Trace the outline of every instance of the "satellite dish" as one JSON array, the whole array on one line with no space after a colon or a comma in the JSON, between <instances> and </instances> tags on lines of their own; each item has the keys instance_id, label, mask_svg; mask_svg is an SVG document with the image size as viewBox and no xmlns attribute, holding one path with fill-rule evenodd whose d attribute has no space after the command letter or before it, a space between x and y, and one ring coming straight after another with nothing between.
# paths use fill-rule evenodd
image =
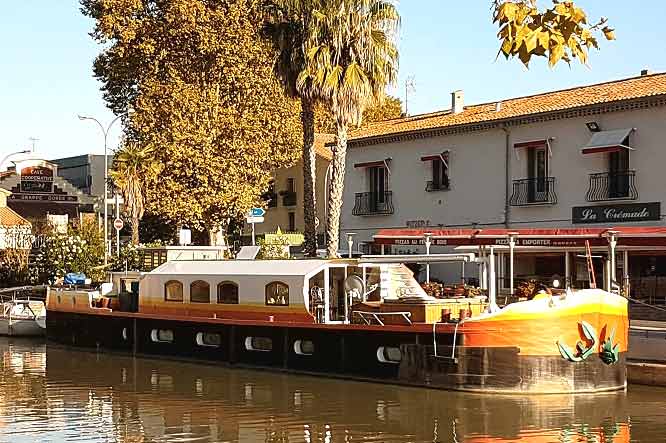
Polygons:
<instances>
[{"instance_id":1,"label":"satellite dish","mask_svg":"<svg viewBox=\"0 0 666 443\"><path fill-rule=\"evenodd\" d=\"M362 279L357 275L349 275L344 281L344 288L346 293L353 292L351 291L356 291L359 295L364 293L364 283Z\"/></svg>"}]
</instances>

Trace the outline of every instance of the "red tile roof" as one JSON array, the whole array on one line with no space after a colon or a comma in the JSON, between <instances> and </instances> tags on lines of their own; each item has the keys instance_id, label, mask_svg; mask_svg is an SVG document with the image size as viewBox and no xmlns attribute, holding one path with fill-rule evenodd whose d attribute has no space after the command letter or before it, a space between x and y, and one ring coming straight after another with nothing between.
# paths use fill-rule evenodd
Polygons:
<instances>
[{"instance_id":1,"label":"red tile roof","mask_svg":"<svg viewBox=\"0 0 666 443\"><path fill-rule=\"evenodd\" d=\"M315 150L316 154L330 161L333 156L332 152L330 148L325 145L335 143L335 134L317 133L315 135Z\"/></svg>"},{"instance_id":2,"label":"red tile roof","mask_svg":"<svg viewBox=\"0 0 666 443\"><path fill-rule=\"evenodd\" d=\"M0 226L5 227L21 226L22 225L30 226L31 224L30 222L22 217L17 213L10 208L6 207L0 207Z\"/></svg>"},{"instance_id":3,"label":"red tile roof","mask_svg":"<svg viewBox=\"0 0 666 443\"><path fill-rule=\"evenodd\" d=\"M504 100L500 102L499 110L496 110L496 102L465 106L463 112L454 114L449 110L372 123L350 133L349 142L385 136L396 136L419 131L505 120L546 113L569 110L602 104L659 96L666 96L666 73L658 73L608 82Z\"/></svg>"}]
</instances>

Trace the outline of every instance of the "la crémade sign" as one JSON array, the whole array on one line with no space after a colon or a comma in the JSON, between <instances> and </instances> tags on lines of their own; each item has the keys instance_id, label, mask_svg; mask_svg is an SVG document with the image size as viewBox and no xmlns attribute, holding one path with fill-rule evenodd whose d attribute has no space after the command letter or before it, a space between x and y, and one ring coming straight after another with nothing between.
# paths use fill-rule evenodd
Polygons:
<instances>
[{"instance_id":1,"label":"la cr\u00e9made sign","mask_svg":"<svg viewBox=\"0 0 666 443\"><path fill-rule=\"evenodd\" d=\"M582 224L591 223L622 223L644 221L655 221L660 220L661 215L660 206L660 202L651 202L649 203L642 203L620 204L596 206L584 206L572 208L572 223L578 223Z\"/></svg>"}]
</instances>

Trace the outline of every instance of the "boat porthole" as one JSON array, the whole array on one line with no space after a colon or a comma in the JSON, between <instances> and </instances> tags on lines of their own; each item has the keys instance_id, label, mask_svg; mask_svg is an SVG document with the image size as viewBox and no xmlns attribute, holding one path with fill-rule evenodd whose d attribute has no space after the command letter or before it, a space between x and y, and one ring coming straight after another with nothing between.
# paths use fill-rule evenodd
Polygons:
<instances>
[{"instance_id":1,"label":"boat porthole","mask_svg":"<svg viewBox=\"0 0 666 443\"><path fill-rule=\"evenodd\" d=\"M294 352L298 355L313 355L314 351L314 345L313 341L309 340L296 340L294 343Z\"/></svg>"},{"instance_id":2,"label":"boat porthole","mask_svg":"<svg viewBox=\"0 0 666 443\"><path fill-rule=\"evenodd\" d=\"M222 338L221 334L216 333L204 332L198 332L196 335L196 341L197 345L201 346L212 347L220 347L222 342Z\"/></svg>"},{"instance_id":3,"label":"boat porthole","mask_svg":"<svg viewBox=\"0 0 666 443\"><path fill-rule=\"evenodd\" d=\"M172 343L174 340L174 335L172 330L160 329L153 329L151 332L151 341L158 343Z\"/></svg>"},{"instance_id":4,"label":"boat porthole","mask_svg":"<svg viewBox=\"0 0 666 443\"><path fill-rule=\"evenodd\" d=\"M123 340L127 341L128 339L128 337L127 328L123 328L122 332L122 336Z\"/></svg>"},{"instance_id":5,"label":"boat porthole","mask_svg":"<svg viewBox=\"0 0 666 443\"><path fill-rule=\"evenodd\" d=\"M382 346L377 349L376 357L378 361L382 363L387 363L398 364L402 360L402 356L400 348L396 347L388 347Z\"/></svg>"},{"instance_id":6,"label":"boat porthole","mask_svg":"<svg viewBox=\"0 0 666 443\"><path fill-rule=\"evenodd\" d=\"M272 351L272 339L265 337L246 337L245 342L245 346L246 350L251 351L256 351L267 352Z\"/></svg>"}]
</instances>

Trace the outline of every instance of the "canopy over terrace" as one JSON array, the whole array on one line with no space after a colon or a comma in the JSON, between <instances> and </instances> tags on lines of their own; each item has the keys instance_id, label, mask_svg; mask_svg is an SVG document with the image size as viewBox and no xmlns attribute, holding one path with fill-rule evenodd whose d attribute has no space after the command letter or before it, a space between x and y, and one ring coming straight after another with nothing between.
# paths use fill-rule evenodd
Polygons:
<instances>
[{"instance_id":1,"label":"canopy over terrace","mask_svg":"<svg viewBox=\"0 0 666 443\"><path fill-rule=\"evenodd\" d=\"M591 248L598 251L600 247L608 248L607 260L602 269L604 275L603 286L611 290L612 284L616 280L617 266L616 253L619 249L624 253L622 263L623 285L627 291L629 286L628 251L653 251L666 249L666 227L633 226L629 227L564 228L501 229L494 228L484 229L381 229L374 237L375 244L381 245L383 251L385 245L425 245L427 235L432 246L477 246L481 254L489 252L487 247L500 246L505 247L494 249L494 253L508 252L508 269L501 269L498 275L502 278L508 278L510 293L514 288L514 249L524 252L548 251L552 253L563 253L565 262L564 271L567 285L570 281L571 259L570 251L583 251L588 242Z\"/></svg>"}]
</instances>

